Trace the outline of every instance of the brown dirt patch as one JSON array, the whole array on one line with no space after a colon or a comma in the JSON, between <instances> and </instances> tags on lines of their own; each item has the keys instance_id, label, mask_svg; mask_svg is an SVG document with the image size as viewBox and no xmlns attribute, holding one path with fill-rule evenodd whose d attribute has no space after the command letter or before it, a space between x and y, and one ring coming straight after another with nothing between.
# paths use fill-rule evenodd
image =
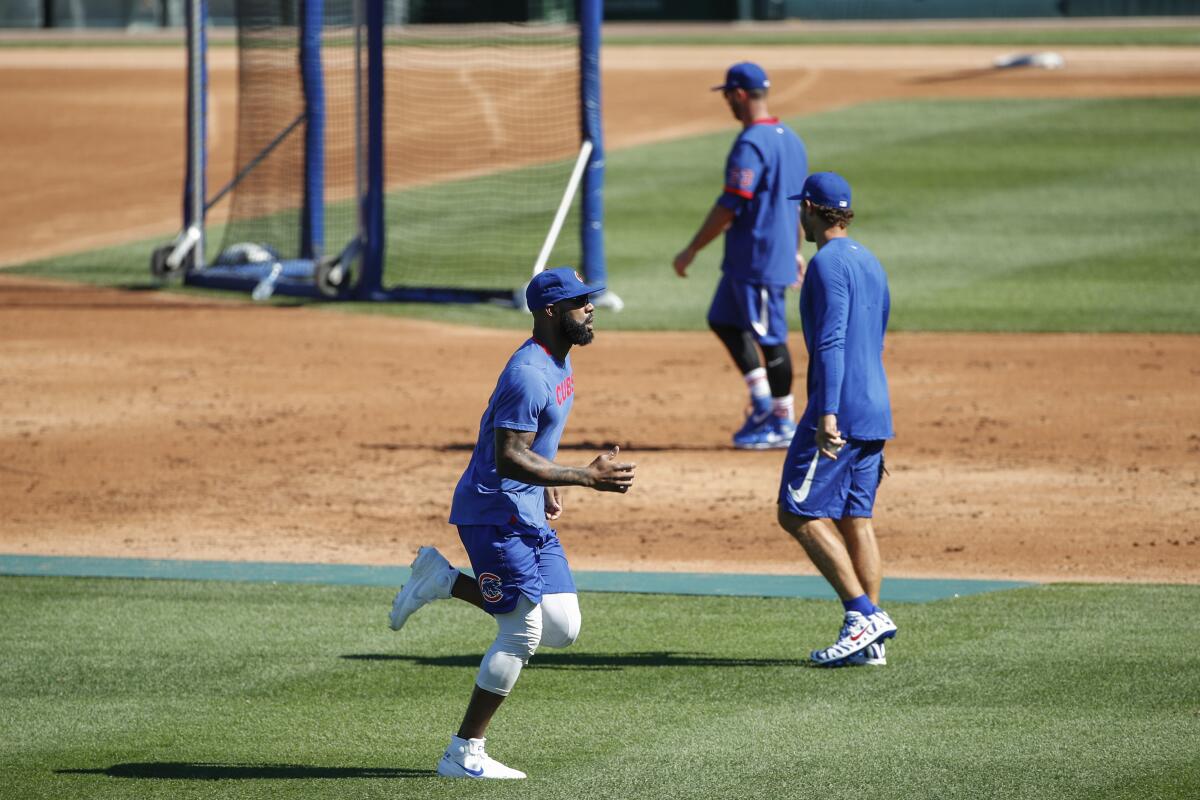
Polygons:
<instances>
[{"instance_id":1,"label":"brown dirt patch","mask_svg":"<svg viewBox=\"0 0 1200 800\"><path fill-rule=\"evenodd\" d=\"M405 564L418 544L429 542L460 552L445 511L497 371L520 336L504 332L52 284L0 275L0 552ZM900 437L888 450L893 474L882 490L878 520L888 575L1200 582L1200 338L1163 336L1006 336L901 334L891 338L888 357ZM603 442L619 441L640 461L640 485L625 499L574 490L560 530L578 568L812 572L796 545L774 526L772 506L781 453L733 453L725 445L742 400L737 376L709 334L606 334L576 357L580 399L565 442L564 460L584 463ZM177 225L183 158L182 51L0 50L0 93L5 99L5 122L0 128L0 166L13 189L0 198L0 264L168 232ZM609 147L731 127L726 110L706 92L729 62L753 56L773 72L773 111L790 115L877 98L908 97L1172 95L1200 92L1200 54L1189 48L1064 48L1068 68L1057 72L987 69L998 48L619 48L604 53ZM228 51L217 51L213 72L216 119L210 181L222 184L231 171L234 74Z\"/></svg>"},{"instance_id":2,"label":"brown dirt patch","mask_svg":"<svg viewBox=\"0 0 1200 800\"><path fill-rule=\"evenodd\" d=\"M5 455L0 467L0 552L405 564L421 542L462 552L445 518L453 485L465 464L495 375L521 334L408 321L56 285L0 276L0 435ZM888 575L1200 582L1200 338L1183 336L941 335L901 334L891 337L888 359L900 438L888 449L892 473L881 493L878 523ZM572 489L560 528L577 568L810 573L800 549L775 527L772 508L782 453L736 453L725 446L743 400L737 377L713 337L699 333L602 333L594 346L576 352L578 401L561 460L585 464L604 443L619 442L639 464L639 486L626 498Z\"/></svg>"}]
</instances>

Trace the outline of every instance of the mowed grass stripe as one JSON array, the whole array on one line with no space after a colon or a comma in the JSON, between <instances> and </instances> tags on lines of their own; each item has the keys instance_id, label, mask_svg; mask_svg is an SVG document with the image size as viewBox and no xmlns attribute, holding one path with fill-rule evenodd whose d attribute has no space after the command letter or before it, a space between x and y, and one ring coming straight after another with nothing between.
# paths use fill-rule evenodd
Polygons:
<instances>
[{"instance_id":1,"label":"mowed grass stripe","mask_svg":"<svg viewBox=\"0 0 1200 800\"><path fill-rule=\"evenodd\" d=\"M1191 797L1200 790L1193 745L1200 736L1200 660L1188 643L1200 635L1200 622L1176 612L1200 600L1195 586L1056 585L891 609L902 627L884 669L816 670L803 665L804 654L837 632L837 603L799 600L583 594L584 632L574 648L537 654L490 731L489 750L534 775L530 782L487 786L487 797L576 798L583 796L733 798L846 796L871 789L881 797ZM484 615L460 602L437 603L421 611L398 636L384 626L391 592L379 588L44 578L1 578L0 759L6 793L16 797L476 797L481 788L428 777L458 718L494 626Z\"/></svg>"},{"instance_id":2,"label":"mowed grass stripe","mask_svg":"<svg viewBox=\"0 0 1200 800\"><path fill-rule=\"evenodd\" d=\"M808 142L812 169L842 171L853 183L858 217L851 232L878 254L888 270L893 296L893 330L1200 332L1200 192L1195 191L1200 162L1194 131L1200 129L1200 97L1106 100L909 101L871 104L788 120ZM722 245L715 243L699 256L687 280L677 279L669 265L674 254L689 239L719 192L723 160L736 130L609 153L606 192L609 283L628 303L622 315L605 314L601 327L638 330L701 330L717 275ZM145 265L150 242L27 265L21 271L109 283L147 283ZM526 318L502 307L405 304L353 309L524 329ZM499 242L512 221L503 211L494 219L477 216L455 245L470 252L472 240ZM435 207L435 195L466 196L470 187L457 183L417 190L424 206ZM569 261L577 250L569 226L551 262ZM519 286L526 276L523 270L494 276L496 286ZM403 280L401 265L390 265L388 281ZM794 294L788 308L793 328L798 324ZM441 256L431 249L427 263L436 264Z\"/></svg>"}]
</instances>

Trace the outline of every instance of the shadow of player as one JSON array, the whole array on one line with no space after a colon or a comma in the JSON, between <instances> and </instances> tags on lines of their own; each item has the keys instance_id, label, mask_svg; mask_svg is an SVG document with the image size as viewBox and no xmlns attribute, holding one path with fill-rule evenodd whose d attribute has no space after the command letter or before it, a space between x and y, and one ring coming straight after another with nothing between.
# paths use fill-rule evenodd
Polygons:
<instances>
[{"instance_id":1,"label":"shadow of player","mask_svg":"<svg viewBox=\"0 0 1200 800\"><path fill-rule=\"evenodd\" d=\"M736 668L759 667L804 667L807 659L786 659L721 657L695 653L679 653L666 651L611 654L601 653L539 653L529 660L528 669L587 670L614 671L632 667L731 667ZM478 667L481 658L480 654L439 656L428 656L397 654L348 654L340 657L349 660L372 661L406 661L420 666L459 667Z\"/></svg>"},{"instance_id":2,"label":"shadow of player","mask_svg":"<svg viewBox=\"0 0 1200 800\"><path fill-rule=\"evenodd\" d=\"M183 762L119 763L106 768L90 769L56 769L55 774L93 774L119 778L193 780L217 781L221 780L286 779L401 779L431 777L436 775L435 770L382 767L328 767L286 764L238 764Z\"/></svg>"}]
</instances>

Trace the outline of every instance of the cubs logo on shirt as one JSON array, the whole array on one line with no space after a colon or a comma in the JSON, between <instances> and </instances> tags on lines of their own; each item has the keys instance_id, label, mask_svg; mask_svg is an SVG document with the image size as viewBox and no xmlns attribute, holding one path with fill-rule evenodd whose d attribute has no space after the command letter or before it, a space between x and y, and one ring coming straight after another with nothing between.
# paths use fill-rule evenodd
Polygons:
<instances>
[{"instance_id":1,"label":"cubs logo on shirt","mask_svg":"<svg viewBox=\"0 0 1200 800\"><path fill-rule=\"evenodd\" d=\"M501 580L496 574L485 572L478 576L478 583L480 587L481 593L485 601L491 603L497 603L503 599L503 594Z\"/></svg>"},{"instance_id":2,"label":"cubs logo on shirt","mask_svg":"<svg viewBox=\"0 0 1200 800\"><path fill-rule=\"evenodd\" d=\"M726 190L747 198L753 197L753 189L755 185L756 175L754 169L731 166L728 173Z\"/></svg>"}]
</instances>

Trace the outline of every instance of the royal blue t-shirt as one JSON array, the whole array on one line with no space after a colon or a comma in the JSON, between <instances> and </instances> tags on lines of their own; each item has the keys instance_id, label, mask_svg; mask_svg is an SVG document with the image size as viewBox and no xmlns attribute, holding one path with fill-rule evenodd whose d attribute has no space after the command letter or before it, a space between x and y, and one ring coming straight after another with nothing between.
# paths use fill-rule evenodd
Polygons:
<instances>
[{"instance_id":1,"label":"royal blue t-shirt","mask_svg":"<svg viewBox=\"0 0 1200 800\"><path fill-rule=\"evenodd\" d=\"M546 348L531 337L514 353L501 373L480 424L479 436L470 461L455 490L449 522L458 525L503 525L511 523L514 517L525 525L540 528L546 527L544 487L499 477L496 469L495 428L502 428L536 433L531 450L549 460L556 459L559 442L573 403L574 389L573 373L569 356L561 362L556 361Z\"/></svg>"},{"instance_id":2,"label":"royal blue t-shirt","mask_svg":"<svg viewBox=\"0 0 1200 800\"><path fill-rule=\"evenodd\" d=\"M886 440L894 437L888 385L882 359L885 332L890 311L890 296L886 274L878 259L860 243L848 237L832 239L816 253L809 262L801 292L800 307L803 332L809 355L807 383L809 401L798 426L814 431L822 414L836 414L842 437L864 440Z\"/></svg>"},{"instance_id":3,"label":"royal blue t-shirt","mask_svg":"<svg viewBox=\"0 0 1200 800\"><path fill-rule=\"evenodd\" d=\"M797 275L796 254L798 246L798 201L787 198L801 193L808 169L805 147L799 136L775 117L759 121L744 129L735 142L727 159L725 188L717 203L735 212L735 217L725 236L722 270L735 279L753 283L783 286L794 284Z\"/></svg>"}]
</instances>

